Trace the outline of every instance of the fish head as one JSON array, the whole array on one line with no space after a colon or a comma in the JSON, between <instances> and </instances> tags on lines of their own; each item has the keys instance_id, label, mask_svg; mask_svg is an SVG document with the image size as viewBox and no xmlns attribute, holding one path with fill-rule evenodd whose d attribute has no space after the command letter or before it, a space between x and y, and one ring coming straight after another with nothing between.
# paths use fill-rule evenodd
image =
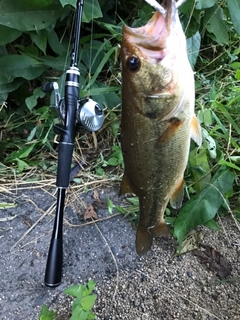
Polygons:
<instances>
[{"instance_id":1,"label":"fish head","mask_svg":"<svg viewBox=\"0 0 240 320\"><path fill-rule=\"evenodd\" d=\"M148 97L158 98L159 97L180 96L183 86L183 82L186 82L186 71L190 74L189 82L193 83L193 73L190 65L188 61L186 46L186 39L179 19L175 1L173 0L165 0L163 4L166 11L166 16L159 12L155 13L145 26L137 28L133 28L126 26L123 27L123 36L121 50L122 72L123 86L126 85L133 95L142 95Z\"/></svg>"}]
</instances>

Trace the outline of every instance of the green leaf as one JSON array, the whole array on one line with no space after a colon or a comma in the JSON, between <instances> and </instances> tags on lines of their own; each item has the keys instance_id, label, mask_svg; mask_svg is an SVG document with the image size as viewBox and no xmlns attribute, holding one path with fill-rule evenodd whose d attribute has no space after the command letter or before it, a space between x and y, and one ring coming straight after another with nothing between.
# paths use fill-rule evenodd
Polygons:
<instances>
[{"instance_id":1,"label":"green leaf","mask_svg":"<svg viewBox=\"0 0 240 320\"><path fill-rule=\"evenodd\" d=\"M218 225L214 219L207 221L204 225L209 228L216 231L220 231L220 229Z\"/></svg>"},{"instance_id":2,"label":"green leaf","mask_svg":"<svg viewBox=\"0 0 240 320\"><path fill-rule=\"evenodd\" d=\"M0 105L1 105L7 100L8 94L6 93L0 93Z\"/></svg>"},{"instance_id":3,"label":"green leaf","mask_svg":"<svg viewBox=\"0 0 240 320\"><path fill-rule=\"evenodd\" d=\"M62 43L61 44L56 33L53 29L51 33L49 33L48 38L48 42L50 46L55 53L59 55L61 55L66 52L66 50Z\"/></svg>"},{"instance_id":4,"label":"green leaf","mask_svg":"<svg viewBox=\"0 0 240 320\"><path fill-rule=\"evenodd\" d=\"M32 96L26 98L25 101L26 104L29 110L32 111L33 108L37 105L38 99L39 98L41 98L45 96L45 93L41 90L40 86L39 88L37 88L33 91L33 95L30 95Z\"/></svg>"},{"instance_id":5,"label":"green leaf","mask_svg":"<svg viewBox=\"0 0 240 320\"><path fill-rule=\"evenodd\" d=\"M17 206L17 204L11 203L0 203L0 209L6 209L13 208Z\"/></svg>"},{"instance_id":6,"label":"green leaf","mask_svg":"<svg viewBox=\"0 0 240 320\"><path fill-rule=\"evenodd\" d=\"M25 80L22 78L15 78L12 82L0 85L0 93L6 93L4 92L8 93L14 91L22 85ZM1 80L1 75L0 78Z\"/></svg>"},{"instance_id":7,"label":"green leaf","mask_svg":"<svg viewBox=\"0 0 240 320\"><path fill-rule=\"evenodd\" d=\"M236 80L240 80L240 69L238 70L236 70L235 78Z\"/></svg>"},{"instance_id":8,"label":"green leaf","mask_svg":"<svg viewBox=\"0 0 240 320\"><path fill-rule=\"evenodd\" d=\"M239 69L240 69L240 62L236 62L236 61L232 63L231 62L230 67L233 68L234 70Z\"/></svg>"},{"instance_id":9,"label":"green leaf","mask_svg":"<svg viewBox=\"0 0 240 320\"><path fill-rule=\"evenodd\" d=\"M83 10L82 21L85 22L89 22L94 19L100 18L102 17L102 13L98 0L94 0L94 2L91 0L85 0L84 3Z\"/></svg>"},{"instance_id":10,"label":"green leaf","mask_svg":"<svg viewBox=\"0 0 240 320\"><path fill-rule=\"evenodd\" d=\"M83 297L81 302L82 306L83 309L87 311L91 311L90 310L93 306L97 297L97 295L93 294L95 295L89 295L85 297Z\"/></svg>"},{"instance_id":11,"label":"green leaf","mask_svg":"<svg viewBox=\"0 0 240 320\"><path fill-rule=\"evenodd\" d=\"M47 41L48 34L49 32L45 29L41 30L37 31L39 32L34 31L30 31L27 33L29 33L32 40L41 51L46 55L46 51Z\"/></svg>"},{"instance_id":12,"label":"green leaf","mask_svg":"<svg viewBox=\"0 0 240 320\"><path fill-rule=\"evenodd\" d=\"M180 243L181 243L188 230L192 229L201 224L204 224L208 221L214 218L217 212L220 207L224 202L223 195L231 189L234 179L234 174L230 171L225 166L221 166L214 176L210 185L203 190L199 193L192 197L183 207L175 221L174 229L174 233Z\"/></svg>"},{"instance_id":13,"label":"green leaf","mask_svg":"<svg viewBox=\"0 0 240 320\"><path fill-rule=\"evenodd\" d=\"M40 319L38 320L53 320L55 318L56 312L50 311L46 305L44 304L41 309L40 314Z\"/></svg>"},{"instance_id":14,"label":"green leaf","mask_svg":"<svg viewBox=\"0 0 240 320\"><path fill-rule=\"evenodd\" d=\"M88 311L83 310L81 306L77 306L77 307L74 311L70 319L71 320L87 320L88 316Z\"/></svg>"},{"instance_id":15,"label":"green leaf","mask_svg":"<svg viewBox=\"0 0 240 320\"><path fill-rule=\"evenodd\" d=\"M27 158L32 151L35 146L36 146L37 142L35 142L20 149L11 153L5 160L7 162L18 161L16 160Z\"/></svg>"},{"instance_id":16,"label":"green leaf","mask_svg":"<svg viewBox=\"0 0 240 320\"><path fill-rule=\"evenodd\" d=\"M198 119L201 125L203 123L204 125L209 126L213 124L212 114L211 109L201 109L203 110L199 110L197 114Z\"/></svg>"},{"instance_id":17,"label":"green leaf","mask_svg":"<svg viewBox=\"0 0 240 320\"><path fill-rule=\"evenodd\" d=\"M194 189L198 192L202 190L209 184L211 180L211 176L209 163L207 154L207 150L202 147L199 149L196 148L190 152L189 157L189 162L191 166L191 174L193 178L193 179L196 183L194 185Z\"/></svg>"},{"instance_id":18,"label":"green leaf","mask_svg":"<svg viewBox=\"0 0 240 320\"><path fill-rule=\"evenodd\" d=\"M90 279L87 284L85 288L83 296L85 296L87 294L91 294L91 293L94 289L96 285L95 281L91 279Z\"/></svg>"},{"instance_id":19,"label":"green leaf","mask_svg":"<svg viewBox=\"0 0 240 320\"><path fill-rule=\"evenodd\" d=\"M22 32L18 30L4 26L0 25L0 36L1 34L0 41L0 45L5 45L9 43L10 43L16 39L21 36Z\"/></svg>"},{"instance_id":20,"label":"green leaf","mask_svg":"<svg viewBox=\"0 0 240 320\"><path fill-rule=\"evenodd\" d=\"M191 38L187 39L187 43L188 57L190 63L192 67L193 69L196 63L197 58L199 54L199 52L201 41L201 37L199 32L197 31Z\"/></svg>"},{"instance_id":21,"label":"green leaf","mask_svg":"<svg viewBox=\"0 0 240 320\"><path fill-rule=\"evenodd\" d=\"M139 199L136 197L130 197L132 198L127 198L127 201L131 203L133 205L137 207L139 207Z\"/></svg>"},{"instance_id":22,"label":"green leaf","mask_svg":"<svg viewBox=\"0 0 240 320\"><path fill-rule=\"evenodd\" d=\"M19 171L22 172L24 169L29 167L28 163L27 163L24 161L18 158L16 158L15 161L17 162Z\"/></svg>"},{"instance_id":23,"label":"green leaf","mask_svg":"<svg viewBox=\"0 0 240 320\"><path fill-rule=\"evenodd\" d=\"M83 310L81 306L79 305L77 305L75 309L74 309L71 317L70 320L79 320L81 316L81 314Z\"/></svg>"},{"instance_id":24,"label":"green leaf","mask_svg":"<svg viewBox=\"0 0 240 320\"><path fill-rule=\"evenodd\" d=\"M109 196L106 201L107 201L108 211L111 215L113 212L113 208L115 207L113 203L109 198Z\"/></svg>"},{"instance_id":25,"label":"green leaf","mask_svg":"<svg viewBox=\"0 0 240 320\"><path fill-rule=\"evenodd\" d=\"M3 56L0 60L0 68L1 72L0 77L0 85L5 84L12 82L15 78L19 77L24 78L28 80L31 80L36 78L41 75L45 68L41 65L38 62L38 61L30 57L22 55L10 55L6 56Z\"/></svg>"},{"instance_id":26,"label":"green leaf","mask_svg":"<svg viewBox=\"0 0 240 320\"><path fill-rule=\"evenodd\" d=\"M19 1L1 0L0 5L0 25L8 26L8 27L22 31L40 30L45 28L55 23L58 18L63 14L64 10L57 2L49 0L40 0L42 1L34 0L33 1L25 0Z\"/></svg>"},{"instance_id":27,"label":"green leaf","mask_svg":"<svg viewBox=\"0 0 240 320\"><path fill-rule=\"evenodd\" d=\"M196 6L195 6L197 10L200 10L212 7L215 4L216 0L196 0Z\"/></svg>"},{"instance_id":28,"label":"green leaf","mask_svg":"<svg viewBox=\"0 0 240 320\"><path fill-rule=\"evenodd\" d=\"M65 67L66 57L64 56L55 57L49 56L44 56L39 59L42 63L54 69L58 70L62 72L63 71Z\"/></svg>"},{"instance_id":29,"label":"green leaf","mask_svg":"<svg viewBox=\"0 0 240 320\"><path fill-rule=\"evenodd\" d=\"M240 171L240 167L236 165L233 163L226 161L222 159L217 162L221 165L225 165L233 169Z\"/></svg>"},{"instance_id":30,"label":"green leaf","mask_svg":"<svg viewBox=\"0 0 240 320\"><path fill-rule=\"evenodd\" d=\"M89 311L88 314L87 320L93 320L97 319L96 316L96 315Z\"/></svg>"},{"instance_id":31,"label":"green leaf","mask_svg":"<svg viewBox=\"0 0 240 320\"><path fill-rule=\"evenodd\" d=\"M179 10L180 12L185 14L186 15L192 14L191 13L191 11L192 13L195 6L195 1L197 0L187 0L189 1L185 1L179 8Z\"/></svg>"},{"instance_id":32,"label":"green leaf","mask_svg":"<svg viewBox=\"0 0 240 320\"><path fill-rule=\"evenodd\" d=\"M215 159L217 156L216 147L216 143L214 139L211 136L206 129L202 128L203 147L207 148L208 152L209 152L210 158Z\"/></svg>"},{"instance_id":33,"label":"green leaf","mask_svg":"<svg viewBox=\"0 0 240 320\"><path fill-rule=\"evenodd\" d=\"M37 130L37 126L33 128L27 138L27 141L32 141L35 136Z\"/></svg>"},{"instance_id":34,"label":"green leaf","mask_svg":"<svg viewBox=\"0 0 240 320\"><path fill-rule=\"evenodd\" d=\"M83 285L74 285L64 290L64 294L66 294L76 297L81 297L83 292Z\"/></svg>"},{"instance_id":35,"label":"green leaf","mask_svg":"<svg viewBox=\"0 0 240 320\"><path fill-rule=\"evenodd\" d=\"M240 35L240 18L239 20L240 12L240 1L238 0L227 0L228 7L231 19L235 29L238 34Z\"/></svg>"},{"instance_id":36,"label":"green leaf","mask_svg":"<svg viewBox=\"0 0 240 320\"><path fill-rule=\"evenodd\" d=\"M217 5L214 5L214 6L208 9L206 9L203 21L204 25L209 32L214 34L216 38L216 41L220 44L228 44L229 39L228 34L228 30L223 18L223 9Z\"/></svg>"},{"instance_id":37,"label":"green leaf","mask_svg":"<svg viewBox=\"0 0 240 320\"><path fill-rule=\"evenodd\" d=\"M88 90L91 86L96 80L99 74L102 70L105 64L106 64L110 57L113 53L115 51L115 47L112 47L105 55L98 67L96 71L87 85L87 86L83 89Z\"/></svg>"},{"instance_id":38,"label":"green leaf","mask_svg":"<svg viewBox=\"0 0 240 320\"><path fill-rule=\"evenodd\" d=\"M115 166L117 166L119 164L118 159L117 159L113 157L112 157L107 161L108 165Z\"/></svg>"},{"instance_id":39,"label":"green leaf","mask_svg":"<svg viewBox=\"0 0 240 320\"><path fill-rule=\"evenodd\" d=\"M62 6L63 7L67 5L72 5L70 6L76 7L76 2L77 4L76 0L59 0Z\"/></svg>"},{"instance_id":40,"label":"green leaf","mask_svg":"<svg viewBox=\"0 0 240 320\"><path fill-rule=\"evenodd\" d=\"M238 134L239 136L240 134L240 125L238 125L239 122L239 119L236 119L238 122L237 124L231 115L224 105L216 101L215 100L215 104L216 104L218 108L222 113L229 123L231 123L231 124L234 129Z\"/></svg>"}]
</instances>

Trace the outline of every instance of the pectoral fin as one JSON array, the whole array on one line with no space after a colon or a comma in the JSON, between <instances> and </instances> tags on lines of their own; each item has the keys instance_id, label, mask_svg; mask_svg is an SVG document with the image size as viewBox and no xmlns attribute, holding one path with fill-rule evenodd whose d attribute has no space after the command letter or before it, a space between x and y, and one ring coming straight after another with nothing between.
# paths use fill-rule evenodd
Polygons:
<instances>
[{"instance_id":1,"label":"pectoral fin","mask_svg":"<svg viewBox=\"0 0 240 320\"><path fill-rule=\"evenodd\" d=\"M121 184L120 191L120 195L128 193L133 193L132 189L129 182L128 178L125 172L124 173L123 178Z\"/></svg>"},{"instance_id":2,"label":"pectoral fin","mask_svg":"<svg viewBox=\"0 0 240 320\"><path fill-rule=\"evenodd\" d=\"M157 138L156 145L157 147L167 143L171 140L176 133L177 131L184 122L184 120L181 120L177 118L172 118L168 121L168 125L166 129L158 139Z\"/></svg>"},{"instance_id":3,"label":"pectoral fin","mask_svg":"<svg viewBox=\"0 0 240 320\"><path fill-rule=\"evenodd\" d=\"M170 200L171 207L175 209L179 209L182 205L182 203L184 195L184 180L182 179L181 178L180 182L171 197Z\"/></svg>"},{"instance_id":4,"label":"pectoral fin","mask_svg":"<svg viewBox=\"0 0 240 320\"><path fill-rule=\"evenodd\" d=\"M191 125L191 138L200 146L202 143L202 138L201 127L197 118L196 119L196 115L195 114L192 118Z\"/></svg>"}]
</instances>

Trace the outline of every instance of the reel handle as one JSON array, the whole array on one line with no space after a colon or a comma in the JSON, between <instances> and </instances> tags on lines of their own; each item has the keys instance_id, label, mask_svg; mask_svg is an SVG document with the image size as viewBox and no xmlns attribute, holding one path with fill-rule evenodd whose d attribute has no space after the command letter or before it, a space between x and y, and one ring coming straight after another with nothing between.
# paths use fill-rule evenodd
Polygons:
<instances>
[{"instance_id":1,"label":"reel handle","mask_svg":"<svg viewBox=\"0 0 240 320\"><path fill-rule=\"evenodd\" d=\"M55 86L56 82L46 82L42 84L41 89L44 93L49 93L53 91L55 89L56 85Z\"/></svg>"}]
</instances>

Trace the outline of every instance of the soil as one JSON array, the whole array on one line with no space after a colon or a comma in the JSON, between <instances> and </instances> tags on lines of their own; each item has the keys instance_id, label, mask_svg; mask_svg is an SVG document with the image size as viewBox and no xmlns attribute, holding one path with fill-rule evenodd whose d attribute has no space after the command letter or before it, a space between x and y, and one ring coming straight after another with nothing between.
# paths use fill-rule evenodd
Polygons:
<instances>
[{"instance_id":1,"label":"soil","mask_svg":"<svg viewBox=\"0 0 240 320\"><path fill-rule=\"evenodd\" d=\"M222 254L231 265L232 271L227 279L219 279L215 271L209 268L208 264L202 264L200 260L190 252L181 256L173 257L177 243L174 238L155 240L151 252L140 258L135 251L135 230L128 220L121 215L109 215L106 204L106 197L110 198L114 204L124 205L126 199L118 197L118 188L96 189L101 201L96 200L96 192L81 193L71 190L68 194L67 205L64 215L64 254L63 275L61 284L55 288L48 288L43 284L47 256L53 224L54 213L47 213L48 208L55 203L54 189L48 187L38 188L33 187L17 188L0 193L0 202L10 202L18 205L13 208L5 209L0 211L1 218L13 218L12 220L0 222L0 319L13 320L39 319L40 309L44 303L52 310L56 310L61 320L69 319L71 315L71 299L62 292L72 284L85 283L91 278L95 281L97 298L93 311L99 319L110 320L119 319L148 320L171 319L205 319L240 319L240 232L232 217L227 216L218 221L222 230L218 232L202 227L203 243L210 246ZM82 216L90 203L94 206L98 219L108 218L95 223L86 224Z\"/></svg>"}]
</instances>

